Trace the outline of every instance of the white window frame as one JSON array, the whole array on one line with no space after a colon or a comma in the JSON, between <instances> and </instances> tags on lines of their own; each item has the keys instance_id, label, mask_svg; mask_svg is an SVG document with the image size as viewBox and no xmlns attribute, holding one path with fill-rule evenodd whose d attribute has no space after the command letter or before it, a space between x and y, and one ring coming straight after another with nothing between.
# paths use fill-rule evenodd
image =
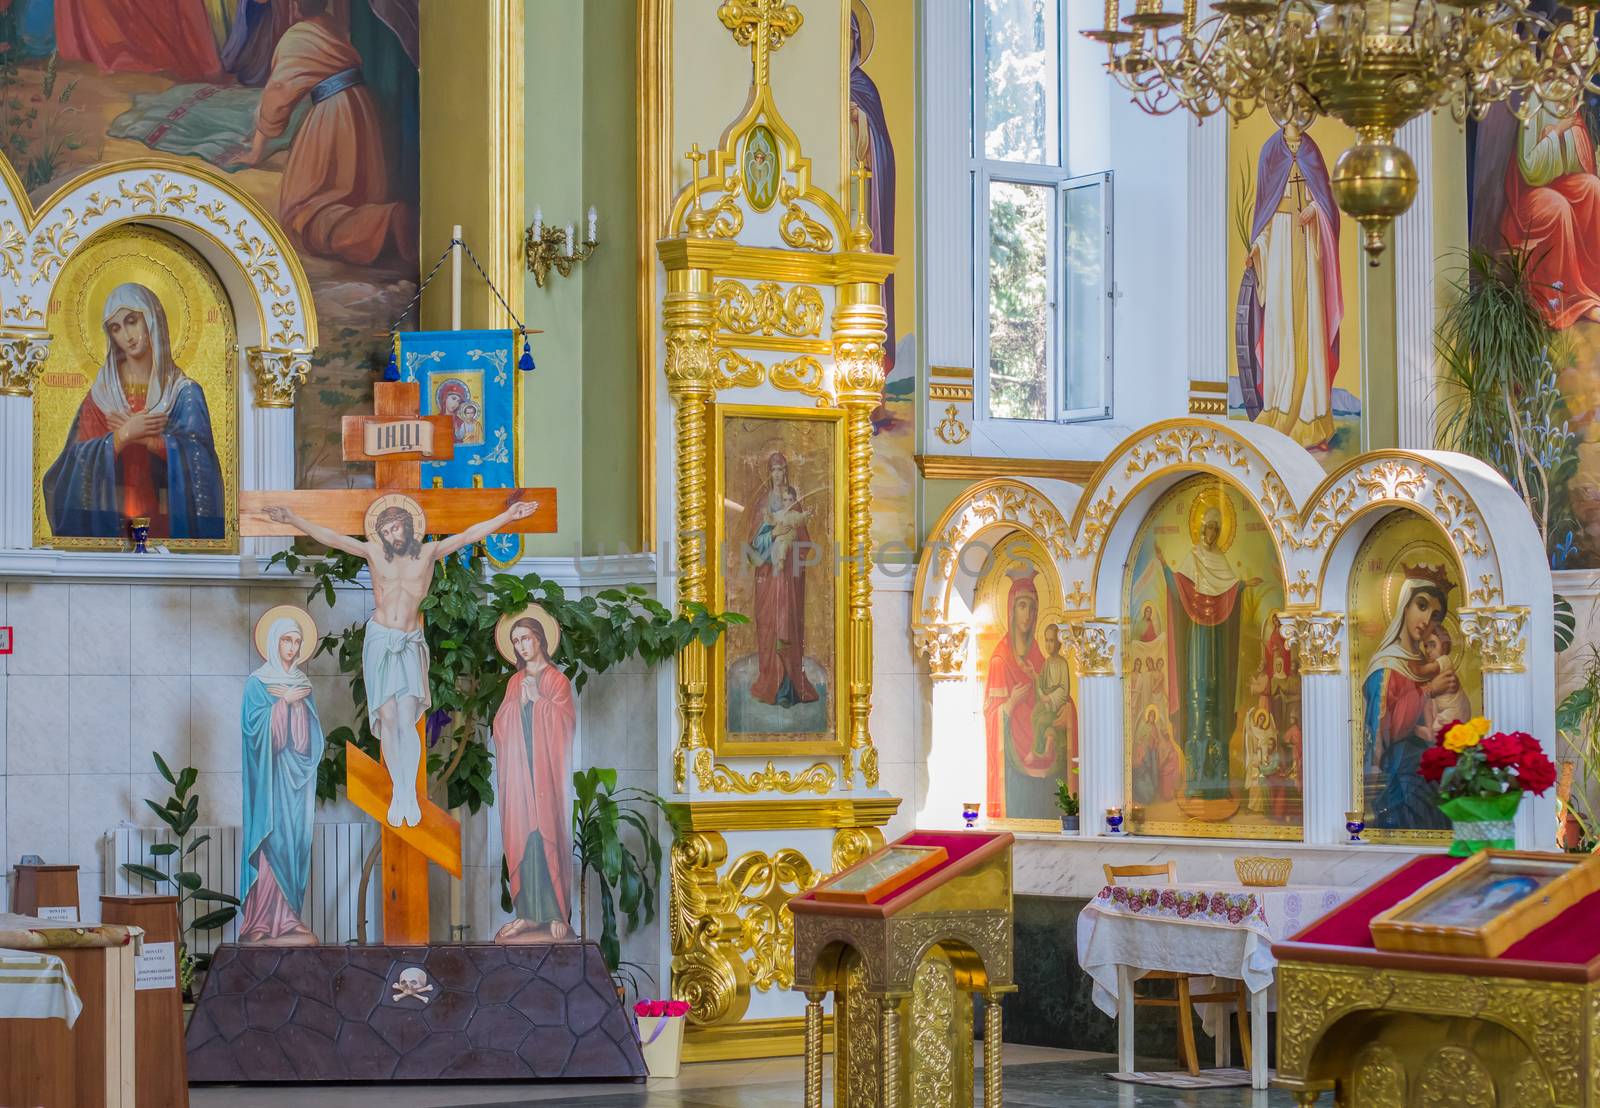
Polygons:
<instances>
[{"instance_id":1,"label":"white window frame","mask_svg":"<svg viewBox=\"0 0 1600 1108\"><path fill-rule=\"evenodd\" d=\"M1114 372L1113 179L1110 170L1074 176L1068 163L1069 135L1067 0L1046 0L1057 5L1058 56L1057 85L1058 165L998 161L982 156L986 129L986 69L981 0L968 0L967 28L970 72L968 167L971 198L975 421L1021 428L1111 420L1114 413ZM1046 416L1040 420L991 415L989 403L990 187L994 182L1053 187L1055 193L1048 235L1047 303L1050 316L1046 339ZM1068 191L1095 186L1101 187L1106 300L1101 365L1101 403L1073 409L1064 406L1068 367L1064 363L1066 329L1070 324L1061 295L1061 274L1064 262L1062 240Z\"/></svg>"}]
</instances>

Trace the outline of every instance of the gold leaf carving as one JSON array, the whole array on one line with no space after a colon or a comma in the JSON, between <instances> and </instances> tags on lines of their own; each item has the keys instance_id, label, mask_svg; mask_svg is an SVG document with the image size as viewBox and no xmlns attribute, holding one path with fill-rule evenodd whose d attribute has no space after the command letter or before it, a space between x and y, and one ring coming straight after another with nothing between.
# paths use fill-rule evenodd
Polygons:
<instances>
[{"instance_id":1,"label":"gold leaf carving","mask_svg":"<svg viewBox=\"0 0 1600 1108\"><path fill-rule=\"evenodd\" d=\"M830 400L826 385L824 368L818 359L809 355L802 355L773 364L767 374L771 384L778 388L799 393L824 401Z\"/></svg>"},{"instance_id":2,"label":"gold leaf carving","mask_svg":"<svg viewBox=\"0 0 1600 1108\"><path fill-rule=\"evenodd\" d=\"M1420 1108L1495 1108L1495 1087L1491 1075L1474 1053L1462 1047L1446 1046L1436 1051L1425 1066L1418 1081Z\"/></svg>"},{"instance_id":3,"label":"gold leaf carving","mask_svg":"<svg viewBox=\"0 0 1600 1108\"><path fill-rule=\"evenodd\" d=\"M78 216L70 209L63 209L61 217L50 224L34 239L31 260L35 268L34 283L52 280L57 271L80 238Z\"/></svg>"},{"instance_id":4,"label":"gold leaf carving","mask_svg":"<svg viewBox=\"0 0 1600 1108\"><path fill-rule=\"evenodd\" d=\"M813 887L821 878L801 852L786 847L770 855L760 851L747 852L732 863L723 882L734 900L734 910L741 918L739 950L750 957L745 961L751 984L757 990L791 989L794 982L794 923L787 904L790 898Z\"/></svg>"},{"instance_id":5,"label":"gold leaf carving","mask_svg":"<svg viewBox=\"0 0 1600 1108\"><path fill-rule=\"evenodd\" d=\"M188 204L196 204L198 199L198 186L191 183L187 189L170 181L165 173L155 173L136 182L130 187L126 181L119 183L119 190L122 197L129 200L134 210L157 215L166 214L171 210L184 212Z\"/></svg>"},{"instance_id":6,"label":"gold leaf carving","mask_svg":"<svg viewBox=\"0 0 1600 1108\"><path fill-rule=\"evenodd\" d=\"M775 281L762 281L751 288L738 281L729 279L716 282L715 291L717 306L717 322L724 330L743 335L784 335L802 337L819 335L825 310L823 299L815 287L800 285L785 290Z\"/></svg>"},{"instance_id":7,"label":"gold leaf carving","mask_svg":"<svg viewBox=\"0 0 1600 1108\"><path fill-rule=\"evenodd\" d=\"M799 193L787 181L780 188L780 198L786 205L779 223L779 234L783 241L792 248L825 253L832 252L834 245L834 235L825 225L809 216L799 204Z\"/></svg>"},{"instance_id":8,"label":"gold leaf carving","mask_svg":"<svg viewBox=\"0 0 1600 1108\"><path fill-rule=\"evenodd\" d=\"M766 372L762 364L731 349L718 347L713 357L715 383L718 390L738 387L755 387L762 383Z\"/></svg>"},{"instance_id":9,"label":"gold leaf carving","mask_svg":"<svg viewBox=\"0 0 1600 1108\"><path fill-rule=\"evenodd\" d=\"M837 779L836 771L828 763L817 763L802 771L778 770L770 759L764 768L746 775L723 763L716 763L710 774L710 790L717 792L732 792L747 794L769 791L788 793L812 792L823 796L831 790Z\"/></svg>"}]
</instances>

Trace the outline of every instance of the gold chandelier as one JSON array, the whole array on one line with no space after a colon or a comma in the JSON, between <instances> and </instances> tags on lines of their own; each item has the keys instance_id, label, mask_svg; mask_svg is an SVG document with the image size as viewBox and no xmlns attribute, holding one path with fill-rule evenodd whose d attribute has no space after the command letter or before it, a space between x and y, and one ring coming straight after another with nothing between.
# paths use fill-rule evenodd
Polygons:
<instances>
[{"instance_id":1,"label":"gold chandelier","mask_svg":"<svg viewBox=\"0 0 1600 1108\"><path fill-rule=\"evenodd\" d=\"M1409 208L1419 185L1414 161L1394 141L1397 128L1420 113L1447 108L1458 123L1482 117L1492 104L1503 102L1524 122L1540 109L1559 120L1573 116L1585 91L1594 90L1600 56L1595 37L1598 0L1561 0L1570 14L1560 16L1533 10L1534 0L1216 0L1204 21L1198 19L1197 0L1181 0L1182 12L1167 11L1163 0L1134 0L1133 12L1119 19L1120 0L1105 0L1105 27L1083 34L1108 46L1107 69L1144 111L1161 116L1182 108L1202 119L1224 110L1237 121L1263 108L1286 129L1303 130L1320 114L1338 118L1357 132L1358 142L1339 157L1332 172L1332 188L1339 207L1363 225L1365 250L1375 266L1390 222Z\"/></svg>"}]
</instances>

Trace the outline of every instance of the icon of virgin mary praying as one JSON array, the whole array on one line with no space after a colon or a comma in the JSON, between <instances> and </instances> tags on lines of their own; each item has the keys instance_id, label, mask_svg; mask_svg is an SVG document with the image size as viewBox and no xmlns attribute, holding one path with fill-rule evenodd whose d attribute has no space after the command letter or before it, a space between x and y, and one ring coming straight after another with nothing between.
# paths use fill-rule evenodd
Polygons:
<instances>
[{"instance_id":1,"label":"icon of virgin mary praying","mask_svg":"<svg viewBox=\"0 0 1600 1108\"><path fill-rule=\"evenodd\" d=\"M317 938L304 921L304 903L309 882L317 771L324 751L324 734L312 697L312 685L301 667L317 648L317 631L310 615L298 607L283 604L266 612L257 624L255 640L264 663L246 679L241 716L243 812L239 888L242 903L241 942L274 945L313 945Z\"/></svg>"},{"instance_id":2,"label":"icon of virgin mary praying","mask_svg":"<svg viewBox=\"0 0 1600 1108\"><path fill-rule=\"evenodd\" d=\"M158 297L142 284L124 283L111 290L101 317L107 346L104 360L77 412L59 456L42 478L42 493L52 533L65 537L125 538L130 519L148 517L150 538L219 539L225 536L224 485L203 387L175 364L166 314Z\"/></svg>"}]
</instances>

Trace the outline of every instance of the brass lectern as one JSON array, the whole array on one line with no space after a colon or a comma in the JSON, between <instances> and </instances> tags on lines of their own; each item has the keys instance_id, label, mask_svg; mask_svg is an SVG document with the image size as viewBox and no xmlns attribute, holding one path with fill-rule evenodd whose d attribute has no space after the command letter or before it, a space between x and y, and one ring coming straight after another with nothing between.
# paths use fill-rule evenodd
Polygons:
<instances>
[{"instance_id":1,"label":"brass lectern","mask_svg":"<svg viewBox=\"0 0 1600 1108\"><path fill-rule=\"evenodd\" d=\"M795 987L806 995L805 1106L822 1106L823 999L833 992L835 1029L835 1104L840 1108L971 1108L973 1101L973 1005L962 993L984 996L987 1005L984 1040L985 1108L1001 1108L1001 996L1013 990L1012 834L1006 833L931 831L910 833L791 901L795 940Z\"/></svg>"}]
</instances>

